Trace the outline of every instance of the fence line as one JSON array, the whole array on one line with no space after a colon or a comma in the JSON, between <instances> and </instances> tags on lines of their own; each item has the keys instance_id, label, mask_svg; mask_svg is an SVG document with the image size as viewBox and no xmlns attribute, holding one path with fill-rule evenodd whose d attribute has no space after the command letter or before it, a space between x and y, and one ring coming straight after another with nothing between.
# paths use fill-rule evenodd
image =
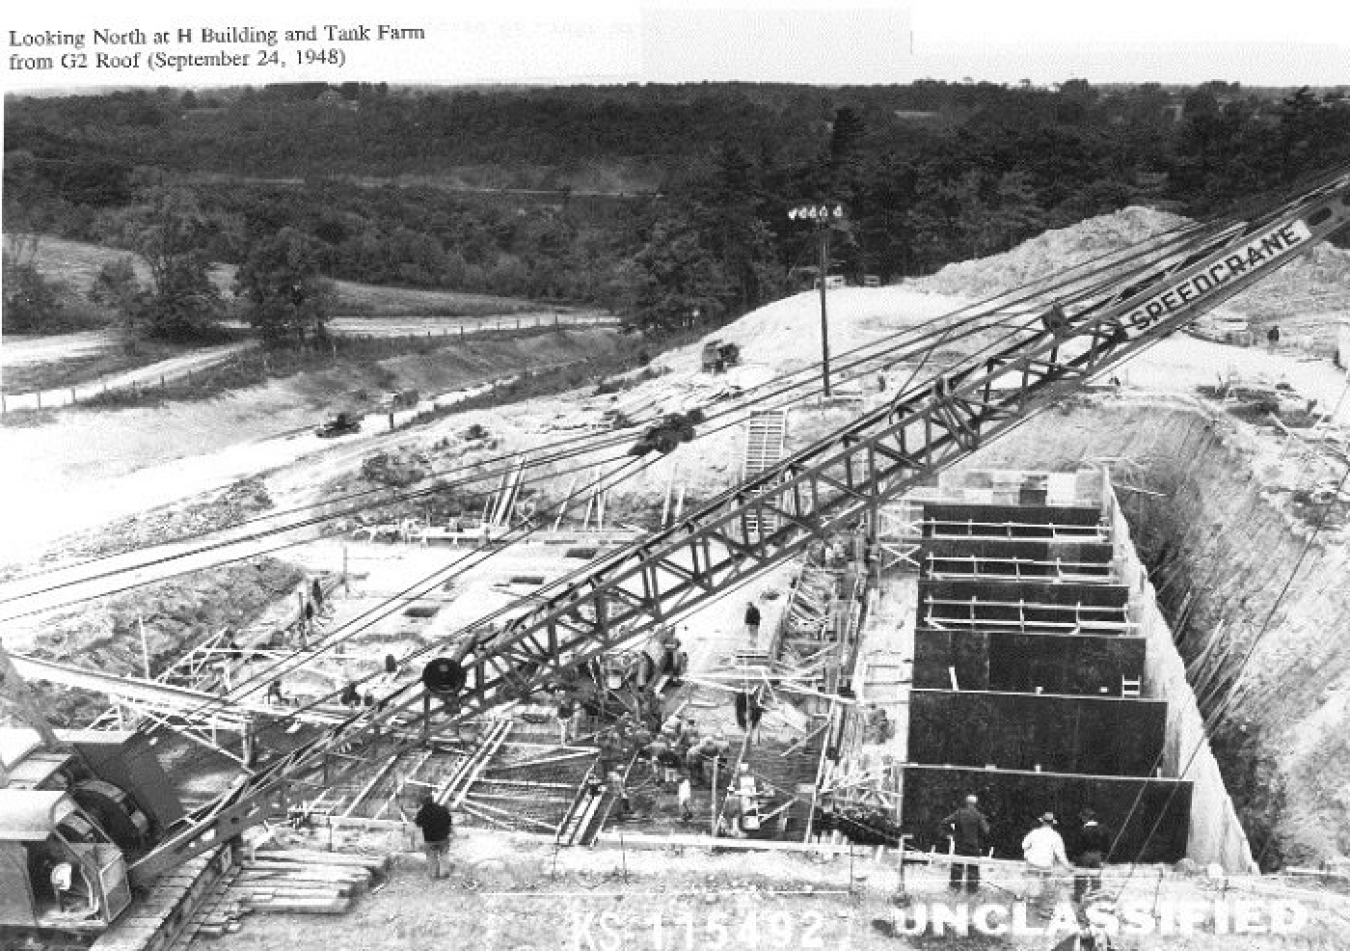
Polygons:
<instances>
[{"instance_id":1,"label":"fence line","mask_svg":"<svg viewBox=\"0 0 1350 951\"><path fill-rule=\"evenodd\" d=\"M133 397L139 396L144 387L140 380L132 380L123 385L110 388L105 377L100 376L98 381L24 393L0 393L0 415L13 410L55 408L73 405L107 393L130 392ZM500 317L491 325L488 318L482 318L480 326L470 330L466 319L460 319L457 336L462 340L467 334L512 332L550 327L554 328L612 326L619 324L619 318L596 315L567 315L553 311L551 322L547 314L534 314L532 323L517 315L514 328L505 325ZM437 339L435 328L428 328L424 336L420 331L403 334L347 333L330 331L329 340L334 360L347 341L385 341L373 345L390 353ZM160 374L159 387L161 394L168 394L168 383L184 380L191 386L193 379L193 367L187 367L180 371ZM241 358L243 353L226 355L210 367L198 367L198 371L219 367ZM450 325L441 328L439 339L446 340L454 333ZM264 373L271 373L270 363L264 353L261 364Z\"/></svg>"}]
</instances>

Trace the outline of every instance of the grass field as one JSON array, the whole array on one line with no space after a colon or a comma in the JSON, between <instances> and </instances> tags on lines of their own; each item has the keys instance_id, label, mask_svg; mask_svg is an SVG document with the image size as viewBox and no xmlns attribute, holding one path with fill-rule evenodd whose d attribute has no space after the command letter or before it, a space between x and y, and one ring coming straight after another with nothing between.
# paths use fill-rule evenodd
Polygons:
<instances>
[{"instance_id":1,"label":"grass field","mask_svg":"<svg viewBox=\"0 0 1350 951\"><path fill-rule=\"evenodd\" d=\"M346 281L336 281L337 298L333 315L376 319L406 317L482 318L540 312L541 304L530 300L451 291L378 286ZM42 339L55 340L62 334L111 326L113 314L88 300L88 293L103 265L121 258L130 258L141 280L148 278L147 268L133 256L119 249L47 236L40 240L34 259L39 272L57 284L64 317L52 326L53 334ZM72 386L150 364L188 351L191 347L144 341L127 350L110 332L106 347L95 353L87 347L49 361L10 362L5 366L3 387L6 392L19 393ZM213 268L211 277L226 302L233 301L234 266L221 264ZM551 307L554 313L568 308Z\"/></svg>"},{"instance_id":2,"label":"grass field","mask_svg":"<svg viewBox=\"0 0 1350 951\"><path fill-rule=\"evenodd\" d=\"M380 286L343 281L335 281L338 301L334 309L335 315L382 317L475 317L538 311L541 304L524 299L447 291Z\"/></svg>"},{"instance_id":3,"label":"grass field","mask_svg":"<svg viewBox=\"0 0 1350 951\"><path fill-rule=\"evenodd\" d=\"M338 300L333 312L340 315L384 317L405 316L486 316L539 310L539 303L524 299L451 291L379 286L336 280ZM36 265L44 275L65 285L66 296L88 308L87 294L101 268L108 262L128 256L127 252L114 248L53 237L43 237L36 255ZM231 300L235 269L233 265L219 264L212 269L212 278L225 300ZM133 258L138 274L143 281L147 276L146 268Z\"/></svg>"}]
</instances>

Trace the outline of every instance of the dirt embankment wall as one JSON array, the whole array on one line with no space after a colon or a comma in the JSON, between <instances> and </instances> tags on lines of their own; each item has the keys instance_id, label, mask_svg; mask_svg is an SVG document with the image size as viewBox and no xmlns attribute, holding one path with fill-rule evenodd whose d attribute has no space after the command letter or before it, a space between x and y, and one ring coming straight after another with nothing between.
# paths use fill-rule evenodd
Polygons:
<instances>
[{"instance_id":1,"label":"dirt embankment wall","mask_svg":"<svg viewBox=\"0 0 1350 951\"><path fill-rule=\"evenodd\" d=\"M1201 713L1212 722L1211 742L1255 855L1264 867L1311 863L1350 852L1350 651L1345 647L1350 624L1350 590L1342 504L1316 533L1323 507L1309 503L1313 488L1342 470L1282 444L1278 431L1259 432L1195 401L1105 398L1079 401L1038 417L978 454L970 464L973 468L1022 467L1063 470L1094 464L1109 464L1121 503L1194 686Z\"/></svg>"},{"instance_id":2,"label":"dirt embankment wall","mask_svg":"<svg viewBox=\"0 0 1350 951\"><path fill-rule=\"evenodd\" d=\"M1255 862L1250 843L1226 787L1221 768L1213 752L1204 718L1187 675L1187 666L1176 647L1173 632L1161 610L1147 567L1141 562L1130 529L1114 492L1108 489L1107 512L1116 549L1115 559L1122 580L1134 594L1133 615L1147 641L1144 681L1145 695L1166 700L1166 740L1163 752L1163 775L1192 782L1186 856L1203 866L1217 864L1230 874L1248 874Z\"/></svg>"},{"instance_id":3,"label":"dirt embankment wall","mask_svg":"<svg viewBox=\"0 0 1350 951\"><path fill-rule=\"evenodd\" d=\"M193 646L227 627L240 630L279 602L292 606L292 592L305 576L298 568L275 559L262 557L203 571L194 572L42 617L30 630L11 630L6 645L17 652L110 673L142 677L147 657L154 677ZM59 727L83 727L112 704L105 696L34 682L45 714Z\"/></svg>"}]
</instances>

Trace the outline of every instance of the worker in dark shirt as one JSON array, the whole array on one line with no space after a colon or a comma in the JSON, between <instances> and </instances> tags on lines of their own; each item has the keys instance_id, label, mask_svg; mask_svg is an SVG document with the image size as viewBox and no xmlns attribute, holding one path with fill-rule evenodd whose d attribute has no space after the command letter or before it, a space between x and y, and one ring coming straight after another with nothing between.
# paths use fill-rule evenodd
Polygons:
<instances>
[{"instance_id":1,"label":"worker in dark shirt","mask_svg":"<svg viewBox=\"0 0 1350 951\"><path fill-rule=\"evenodd\" d=\"M753 601L748 603L745 613L744 620L749 640L752 645L756 643L761 622L761 612Z\"/></svg>"},{"instance_id":2,"label":"worker in dark shirt","mask_svg":"<svg viewBox=\"0 0 1350 951\"><path fill-rule=\"evenodd\" d=\"M1087 892L1100 890L1102 885L1101 869L1110 851L1112 840L1111 830L1097 820L1094 810L1086 807L1079 815L1082 823L1077 836L1077 852L1075 863L1078 869L1074 881L1074 900L1080 903Z\"/></svg>"},{"instance_id":3,"label":"worker in dark shirt","mask_svg":"<svg viewBox=\"0 0 1350 951\"><path fill-rule=\"evenodd\" d=\"M967 796L963 806L942 820L942 829L951 841L955 855L977 857L983 855L990 836L990 827L987 819L978 808L978 798L973 794ZM980 868L978 863L963 863L952 861L949 886L952 891L959 891L964 886L968 892L977 892L980 886Z\"/></svg>"},{"instance_id":4,"label":"worker in dark shirt","mask_svg":"<svg viewBox=\"0 0 1350 951\"><path fill-rule=\"evenodd\" d=\"M446 807L436 802L432 795L428 794L423 797L421 807L414 818L414 823L421 829L424 840L424 848L427 858L429 877L434 880L449 875L450 868L448 859L449 841L453 823L451 814Z\"/></svg>"}]
</instances>

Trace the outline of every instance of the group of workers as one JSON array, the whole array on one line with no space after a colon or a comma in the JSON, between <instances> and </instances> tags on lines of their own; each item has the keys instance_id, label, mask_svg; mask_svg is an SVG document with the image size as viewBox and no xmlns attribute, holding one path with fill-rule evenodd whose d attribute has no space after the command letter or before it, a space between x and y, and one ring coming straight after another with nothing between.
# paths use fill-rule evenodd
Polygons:
<instances>
[{"instance_id":1,"label":"group of workers","mask_svg":"<svg viewBox=\"0 0 1350 951\"><path fill-rule=\"evenodd\" d=\"M1110 829L1099 821L1093 809L1085 807L1080 814L1080 826L1074 839L1075 859L1071 863L1054 814L1048 810L1039 817L1037 825L1025 835L1021 843L1028 879L1027 895L1044 915L1048 915L1058 897L1055 882L1056 871L1061 869L1074 875L1073 901L1082 902L1087 895L1101 889L1103 865L1111 848L1113 836ZM960 808L942 820L941 831L949 839L954 856L983 857L990 847L991 831L989 820L978 807L978 796L968 795ZM980 887L980 867L978 862L952 861L949 886L952 891L977 892Z\"/></svg>"}]
</instances>

